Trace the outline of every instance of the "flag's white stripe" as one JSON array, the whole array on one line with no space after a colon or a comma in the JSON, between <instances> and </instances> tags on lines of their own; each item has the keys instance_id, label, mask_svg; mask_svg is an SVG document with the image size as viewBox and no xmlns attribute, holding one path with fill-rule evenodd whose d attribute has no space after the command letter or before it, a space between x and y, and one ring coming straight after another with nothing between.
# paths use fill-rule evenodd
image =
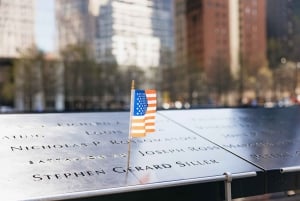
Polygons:
<instances>
[{"instance_id":1,"label":"flag's white stripe","mask_svg":"<svg viewBox=\"0 0 300 201\"><path fill-rule=\"evenodd\" d=\"M156 98L156 93L148 93L150 94L146 93L146 97L149 97L154 98L152 97Z\"/></svg>"},{"instance_id":2,"label":"flag's white stripe","mask_svg":"<svg viewBox=\"0 0 300 201\"><path fill-rule=\"evenodd\" d=\"M156 116L156 114L152 113L150 113L145 116L145 120L151 118L155 118Z\"/></svg>"},{"instance_id":3,"label":"flag's white stripe","mask_svg":"<svg viewBox=\"0 0 300 201\"><path fill-rule=\"evenodd\" d=\"M148 119L152 119L156 117L156 114L152 113L150 113L146 115L145 120Z\"/></svg>"},{"instance_id":4,"label":"flag's white stripe","mask_svg":"<svg viewBox=\"0 0 300 201\"><path fill-rule=\"evenodd\" d=\"M155 119L147 119L145 122L147 123L145 124L150 123L155 123Z\"/></svg>"},{"instance_id":5,"label":"flag's white stripe","mask_svg":"<svg viewBox=\"0 0 300 201\"><path fill-rule=\"evenodd\" d=\"M134 134L141 134L139 133L143 134L147 131L145 129L143 130L132 130L131 133Z\"/></svg>"},{"instance_id":6,"label":"flag's white stripe","mask_svg":"<svg viewBox=\"0 0 300 201\"><path fill-rule=\"evenodd\" d=\"M155 111L156 109L156 107L148 107L147 110L150 111L148 110L152 111Z\"/></svg>"},{"instance_id":7,"label":"flag's white stripe","mask_svg":"<svg viewBox=\"0 0 300 201\"><path fill-rule=\"evenodd\" d=\"M140 120L141 120L145 118L145 116L133 116L132 119L135 120L133 119Z\"/></svg>"},{"instance_id":8,"label":"flag's white stripe","mask_svg":"<svg viewBox=\"0 0 300 201\"><path fill-rule=\"evenodd\" d=\"M155 100L148 100L148 102L146 103L151 104L156 104L158 102Z\"/></svg>"},{"instance_id":9,"label":"flag's white stripe","mask_svg":"<svg viewBox=\"0 0 300 201\"><path fill-rule=\"evenodd\" d=\"M146 124L144 123L134 123L133 121L132 126L144 126Z\"/></svg>"}]
</instances>

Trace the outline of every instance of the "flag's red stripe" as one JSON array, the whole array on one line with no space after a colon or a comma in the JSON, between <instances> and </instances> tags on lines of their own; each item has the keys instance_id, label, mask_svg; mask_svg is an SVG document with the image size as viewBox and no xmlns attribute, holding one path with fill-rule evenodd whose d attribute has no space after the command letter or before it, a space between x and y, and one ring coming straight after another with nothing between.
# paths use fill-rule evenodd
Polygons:
<instances>
[{"instance_id":1,"label":"flag's red stripe","mask_svg":"<svg viewBox=\"0 0 300 201\"><path fill-rule=\"evenodd\" d=\"M156 101L156 97L147 97L147 100L150 101Z\"/></svg>"},{"instance_id":2,"label":"flag's red stripe","mask_svg":"<svg viewBox=\"0 0 300 201\"><path fill-rule=\"evenodd\" d=\"M144 123L145 120L143 119L134 119L133 117L132 122L133 123Z\"/></svg>"},{"instance_id":3,"label":"flag's red stripe","mask_svg":"<svg viewBox=\"0 0 300 201\"><path fill-rule=\"evenodd\" d=\"M146 133L132 133L131 136L134 137L145 137L146 135Z\"/></svg>"},{"instance_id":4,"label":"flag's red stripe","mask_svg":"<svg viewBox=\"0 0 300 201\"><path fill-rule=\"evenodd\" d=\"M146 90L145 89L146 94L151 94L149 93L153 94L156 94L156 90L150 89Z\"/></svg>"},{"instance_id":5,"label":"flag's red stripe","mask_svg":"<svg viewBox=\"0 0 300 201\"><path fill-rule=\"evenodd\" d=\"M145 126L132 126L131 129L134 130L141 130L145 129Z\"/></svg>"}]
</instances>

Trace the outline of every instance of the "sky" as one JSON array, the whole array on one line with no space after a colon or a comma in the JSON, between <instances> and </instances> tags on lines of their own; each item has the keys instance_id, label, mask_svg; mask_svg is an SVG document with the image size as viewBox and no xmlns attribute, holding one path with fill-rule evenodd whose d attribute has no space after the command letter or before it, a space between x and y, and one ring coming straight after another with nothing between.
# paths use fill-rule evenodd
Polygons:
<instances>
[{"instance_id":1,"label":"sky","mask_svg":"<svg viewBox=\"0 0 300 201\"><path fill-rule=\"evenodd\" d=\"M36 0L36 28L35 26L36 41L39 49L44 50L42 51L49 52L54 51L55 47L55 27L54 6L54 0Z\"/></svg>"}]
</instances>

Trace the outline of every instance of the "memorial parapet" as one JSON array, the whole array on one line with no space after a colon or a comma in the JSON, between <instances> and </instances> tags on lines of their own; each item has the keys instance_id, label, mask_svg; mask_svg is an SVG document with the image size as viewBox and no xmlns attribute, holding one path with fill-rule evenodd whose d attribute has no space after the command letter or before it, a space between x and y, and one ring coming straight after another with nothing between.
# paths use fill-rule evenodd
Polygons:
<instances>
[{"instance_id":1,"label":"memorial parapet","mask_svg":"<svg viewBox=\"0 0 300 201\"><path fill-rule=\"evenodd\" d=\"M155 197L167 200L181 200L185 198L201 198L205 200L220 200L225 198L225 188L232 179L239 186L231 190L234 195L241 197L247 195L260 194L264 193L264 183L261 169L236 156L217 145L206 140L180 125L158 114L156 122L156 132L144 138L135 138L131 140L130 160L129 165L127 169L128 153L128 130L129 112L117 112L115 113L81 113L0 115L0 144L1 164L0 179L1 199L6 200L56 200L100 197L105 199L123 200L127 198L135 198L132 200L151 200ZM171 194L176 191L181 194Z\"/></svg>"},{"instance_id":2,"label":"memorial parapet","mask_svg":"<svg viewBox=\"0 0 300 201\"><path fill-rule=\"evenodd\" d=\"M300 111L299 107L294 107L290 108L285 108L265 109L261 108L253 109L218 109L200 110L178 111L167 111L161 112L162 115L208 140L218 145L255 165L264 169L266 176L266 192L268 193L300 188L300 183L298 182L300 178Z\"/></svg>"}]
</instances>

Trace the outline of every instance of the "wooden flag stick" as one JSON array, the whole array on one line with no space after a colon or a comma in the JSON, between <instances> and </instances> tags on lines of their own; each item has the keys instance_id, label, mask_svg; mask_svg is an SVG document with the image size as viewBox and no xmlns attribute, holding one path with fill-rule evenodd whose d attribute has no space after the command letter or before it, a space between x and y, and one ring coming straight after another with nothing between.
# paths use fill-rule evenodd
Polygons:
<instances>
[{"instance_id":1,"label":"wooden flag stick","mask_svg":"<svg viewBox=\"0 0 300 201\"><path fill-rule=\"evenodd\" d=\"M131 132L132 120L133 106L134 102L133 104L134 89L135 87L134 84L135 86L134 80L132 80L131 87L131 93L130 108L130 117L129 128L128 143L128 152L127 156L128 154L127 161L127 173L128 175L128 170L130 165L130 161L131 145Z\"/></svg>"}]
</instances>

